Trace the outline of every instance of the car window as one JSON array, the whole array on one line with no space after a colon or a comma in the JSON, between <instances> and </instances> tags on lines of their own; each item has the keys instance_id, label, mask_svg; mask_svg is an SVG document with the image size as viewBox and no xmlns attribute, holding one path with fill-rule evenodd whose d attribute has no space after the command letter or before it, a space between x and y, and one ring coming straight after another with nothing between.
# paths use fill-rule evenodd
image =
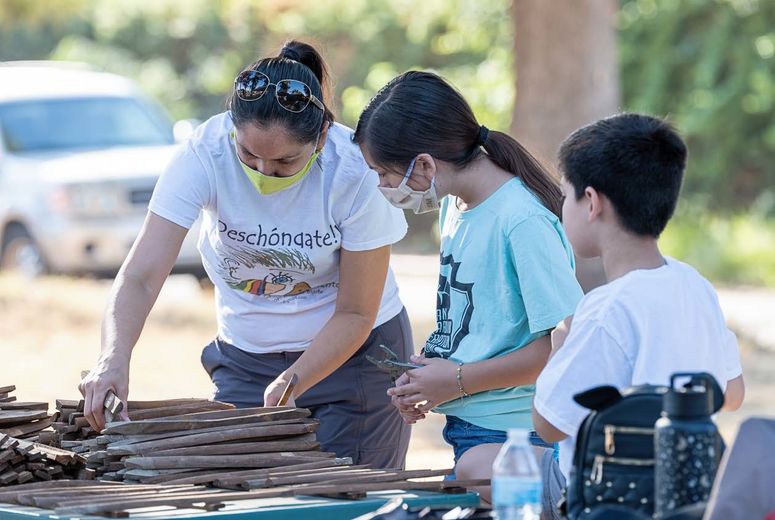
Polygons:
<instances>
[{"instance_id":1,"label":"car window","mask_svg":"<svg viewBox=\"0 0 775 520\"><path fill-rule=\"evenodd\" d=\"M14 102L0 105L0 126L6 147L9 151L16 152L149 145L172 144L174 140L170 123L154 105L137 98L121 97L49 99Z\"/></svg>"}]
</instances>

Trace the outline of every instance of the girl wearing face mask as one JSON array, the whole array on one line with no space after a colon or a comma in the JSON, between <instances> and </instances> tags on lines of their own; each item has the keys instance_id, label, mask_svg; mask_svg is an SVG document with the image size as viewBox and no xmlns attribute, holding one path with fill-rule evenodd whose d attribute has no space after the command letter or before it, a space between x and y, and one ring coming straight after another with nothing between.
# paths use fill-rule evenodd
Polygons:
<instances>
[{"instance_id":1,"label":"girl wearing face mask","mask_svg":"<svg viewBox=\"0 0 775 520\"><path fill-rule=\"evenodd\" d=\"M446 414L445 440L454 448L457 478L486 478L508 428L532 428L531 407L534 384L550 353L550 333L557 323L573 312L582 292L574 274L574 255L560 223L561 195L557 183L528 151L505 133L489 130L477 122L471 108L457 91L436 74L411 71L397 77L376 94L360 117L354 137L369 164L378 172L382 194L395 206L421 212L440 208L441 259L437 306L437 329L426 342L422 355L412 359L424 367L406 372L389 392L408 424L423 419L430 410ZM530 440L539 447L550 448L535 433ZM483 489L483 498L489 499L489 489Z\"/></svg>"},{"instance_id":2,"label":"girl wearing face mask","mask_svg":"<svg viewBox=\"0 0 775 520\"><path fill-rule=\"evenodd\" d=\"M127 400L129 357L158 292L173 265L184 237L196 218L202 218L199 245L203 264L215 288L218 329L216 339L203 350L201 360L215 387L214 398L241 407L274 406L294 373L299 380L288 404L310 409L321 424L316 434L324 449L376 467L402 467L410 433L385 391L392 385L389 375L366 361L366 355L383 358L379 345L386 345L405 361L413 351L410 326L389 267L390 246L405 236L406 224L401 211L392 207L378 191L378 180L351 139L352 131L336 122L324 103L325 67L320 55L308 44L287 42L278 56L257 61L237 76L226 112L210 118L178 152L156 186L143 229L116 280L103 323L102 349L96 369L79 385L86 398L86 417L98 431L103 425L102 404L108 388Z\"/></svg>"}]
</instances>

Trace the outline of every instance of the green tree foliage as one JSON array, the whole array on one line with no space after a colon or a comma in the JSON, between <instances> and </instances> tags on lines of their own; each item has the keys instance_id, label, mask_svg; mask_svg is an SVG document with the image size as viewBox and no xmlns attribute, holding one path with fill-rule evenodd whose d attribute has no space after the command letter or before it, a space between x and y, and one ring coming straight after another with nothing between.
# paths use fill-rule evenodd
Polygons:
<instances>
[{"instance_id":1,"label":"green tree foliage","mask_svg":"<svg viewBox=\"0 0 775 520\"><path fill-rule=\"evenodd\" d=\"M236 72L260 56L273 54L288 37L315 41L327 57L335 84L330 101L342 122L352 125L372 94L397 73L412 68L433 68L448 77L470 99L481 122L495 128L509 128L514 96L510 0L469 1L465 0L327 0L319 3L304 0L138 0L119 3L114 0L3 0L0 4L0 60L49 59L81 61L134 78L176 118L195 117L202 119L221 111ZM723 210L747 208L751 203L760 214L775 214L775 2L767 0L623 0L618 15L624 108L668 115L690 141L691 157L684 193L705 207Z\"/></svg>"},{"instance_id":2,"label":"green tree foliage","mask_svg":"<svg viewBox=\"0 0 775 520\"><path fill-rule=\"evenodd\" d=\"M712 211L751 210L760 215L775 215L775 2L768 0L624 0L619 14L621 74L625 108L669 116L689 142L690 156L684 192L695 204Z\"/></svg>"},{"instance_id":3,"label":"green tree foliage","mask_svg":"<svg viewBox=\"0 0 775 520\"><path fill-rule=\"evenodd\" d=\"M337 0L314 2L303 0L135 0L126 3L113 0L4 0L0 5L0 60L23 59L80 60L136 79L148 93L163 103L176 118L193 117L204 118L221 111L235 74L259 57L276 53L284 40L293 37L317 43L328 60L335 83L332 101L341 120L352 125L369 97L393 76L412 67L434 68L449 78L469 97L482 121L495 127L508 128L514 93L508 0L473 2L462 0L391 1Z\"/></svg>"}]
</instances>

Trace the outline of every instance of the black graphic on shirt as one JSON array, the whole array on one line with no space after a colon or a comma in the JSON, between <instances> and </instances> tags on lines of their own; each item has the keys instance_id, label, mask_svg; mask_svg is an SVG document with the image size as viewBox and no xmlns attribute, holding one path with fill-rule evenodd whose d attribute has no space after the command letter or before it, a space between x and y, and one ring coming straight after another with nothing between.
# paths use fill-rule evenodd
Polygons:
<instances>
[{"instance_id":1,"label":"black graphic on shirt","mask_svg":"<svg viewBox=\"0 0 775 520\"><path fill-rule=\"evenodd\" d=\"M472 290L475 283L463 283L457 279L460 262L455 262L452 255L442 256L439 283L437 294L437 330L433 332L427 341L424 349L426 357L436 357L449 358L457 349L460 343L469 333L469 326L474 310L473 294Z\"/></svg>"}]
</instances>

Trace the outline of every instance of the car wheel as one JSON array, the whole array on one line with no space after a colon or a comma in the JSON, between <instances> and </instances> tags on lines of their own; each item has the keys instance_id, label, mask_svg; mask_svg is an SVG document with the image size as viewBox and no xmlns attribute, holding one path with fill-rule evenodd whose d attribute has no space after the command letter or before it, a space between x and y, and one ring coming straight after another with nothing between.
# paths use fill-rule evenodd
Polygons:
<instances>
[{"instance_id":1,"label":"car wheel","mask_svg":"<svg viewBox=\"0 0 775 520\"><path fill-rule=\"evenodd\" d=\"M15 226L9 229L6 233L3 243L2 252L0 255L0 267L4 270L17 272L27 277L32 278L42 275L47 271L47 267L40 249L24 228Z\"/></svg>"}]
</instances>

